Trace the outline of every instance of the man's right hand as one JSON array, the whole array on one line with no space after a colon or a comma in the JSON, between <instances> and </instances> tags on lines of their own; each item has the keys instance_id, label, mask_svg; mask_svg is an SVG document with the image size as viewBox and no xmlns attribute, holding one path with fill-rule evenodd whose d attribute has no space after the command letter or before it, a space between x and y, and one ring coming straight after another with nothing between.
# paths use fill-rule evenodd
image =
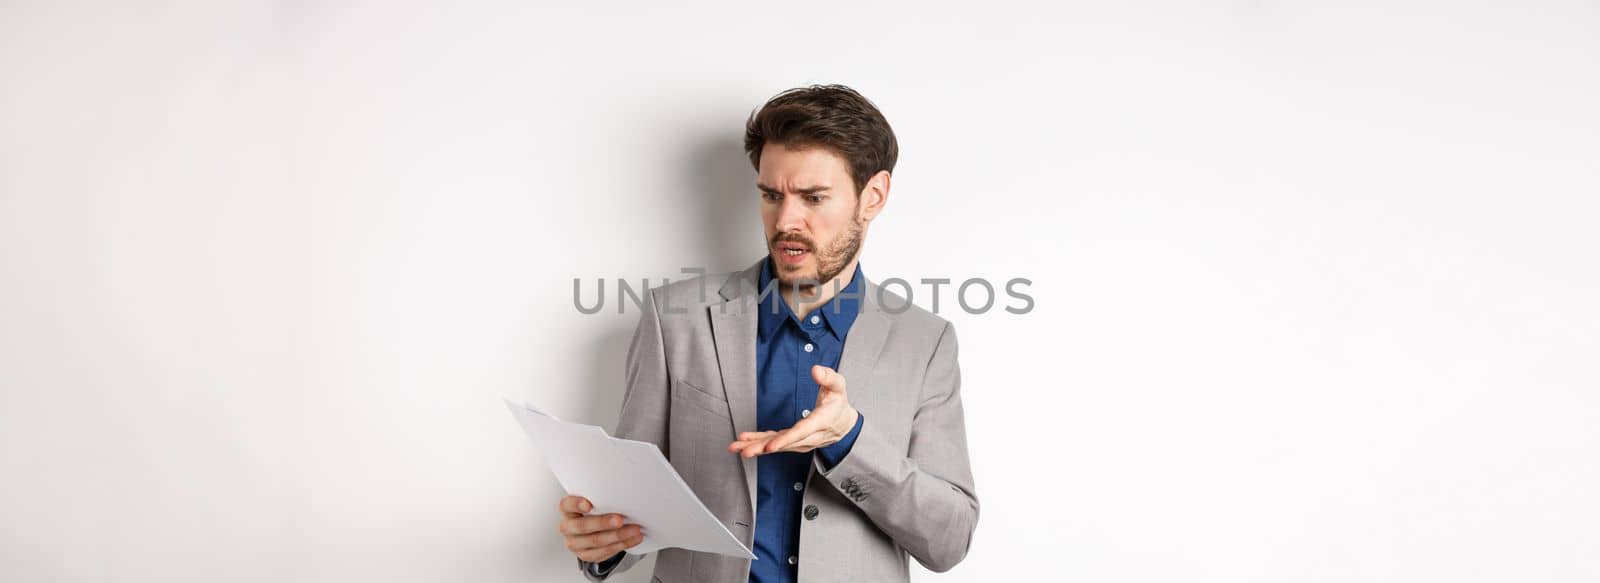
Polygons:
<instances>
[{"instance_id":1,"label":"man's right hand","mask_svg":"<svg viewBox=\"0 0 1600 583\"><path fill-rule=\"evenodd\" d=\"M581 560L598 563L642 542L643 536L640 527L635 524L627 524L621 514L587 515L593 508L592 503L581 496L567 496L561 499L559 506L562 517L558 529L565 538L567 548Z\"/></svg>"}]
</instances>

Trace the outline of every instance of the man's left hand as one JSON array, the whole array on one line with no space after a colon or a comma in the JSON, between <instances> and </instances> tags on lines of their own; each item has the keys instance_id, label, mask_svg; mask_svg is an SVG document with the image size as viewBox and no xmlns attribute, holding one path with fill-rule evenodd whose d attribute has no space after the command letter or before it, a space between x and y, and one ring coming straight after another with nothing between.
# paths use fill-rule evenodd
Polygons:
<instances>
[{"instance_id":1,"label":"man's left hand","mask_svg":"<svg viewBox=\"0 0 1600 583\"><path fill-rule=\"evenodd\" d=\"M848 403L845 377L828 367L817 365L812 368L812 376L819 386L818 398L810 414L790 428L780 431L743 432L738 435L738 440L729 445L729 451L747 458L765 454L783 452L806 452L836 443L852 430L860 414Z\"/></svg>"}]
</instances>

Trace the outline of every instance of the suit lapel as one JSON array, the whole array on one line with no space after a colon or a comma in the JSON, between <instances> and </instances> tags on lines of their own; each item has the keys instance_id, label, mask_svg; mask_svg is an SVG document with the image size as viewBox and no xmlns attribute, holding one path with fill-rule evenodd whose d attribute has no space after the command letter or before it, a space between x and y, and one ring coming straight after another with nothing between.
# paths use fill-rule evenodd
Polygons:
<instances>
[{"instance_id":1,"label":"suit lapel","mask_svg":"<svg viewBox=\"0 0 1600 583\"><path fill-rule=\"evenodd\" d=\"M851 404L865 415L870 411L874 397L870 391L870 381L880 353L885 344L891 324L890 320L877 305L875 299L877 287L867 280L861 287L863 296L859 304L860 312L848 332L841 357L839 371L846 379L847 391Z\"/></svg>"},{"instance_id":2,"label":"suit lapel","mask_svg":"<svg viewBox=\"0 0 1600 583\"><path fill-rule=\"evenodd\" d=\"M739 433L755 431L757 427L756 401L757 397L756 344L758 316L755 287L761 265L758 261L755 266L730 279L719 292L726 301L722 304L708 307L719 367L734 424L734 433L730 438L730 443ZM756 459L741 459L751 510L751 517L755 516L756 488Z\"/></svg>"}]
</instances>

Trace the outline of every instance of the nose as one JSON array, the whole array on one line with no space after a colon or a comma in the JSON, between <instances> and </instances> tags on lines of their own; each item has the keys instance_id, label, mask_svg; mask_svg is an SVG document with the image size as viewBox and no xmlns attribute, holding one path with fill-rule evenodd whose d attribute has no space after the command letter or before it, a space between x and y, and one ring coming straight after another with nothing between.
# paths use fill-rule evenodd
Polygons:
<instances>
[{"instance_id":1,"label":"nose","mask_svg":"<svg viewBox=\"0 0 1600 583\"><path fill-rule=\"evenodd\" d=\"M792 196L785 196L780 204L776 224L777 232L803 231L808 210L798 197Z\"/></svg>"}]
</instances>

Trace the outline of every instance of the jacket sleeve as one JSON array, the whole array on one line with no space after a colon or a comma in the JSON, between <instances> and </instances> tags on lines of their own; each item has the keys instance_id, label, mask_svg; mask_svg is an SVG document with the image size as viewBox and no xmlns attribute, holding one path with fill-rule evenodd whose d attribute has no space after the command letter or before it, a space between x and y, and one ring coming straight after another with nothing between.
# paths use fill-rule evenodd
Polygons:
<instances>
[{"instance_id":1,"label":"jacket sleeve","mask_svg":"<svg viewBox=\"0 0 1600 583\"><path fill-rule=\"evenodd\" d=\"M947 323L929 362L906 451L876 429L883 424L865 423L849 454L830 470L817 461L816 471L847 496L882 530L930 571L945 572L965 558L977 523L979 511L966 443L956 340L953 326Z\"/></svg>"},{"instance_id":2,"label":"jacket sleeve","mask_svg":"<svg viewBox=\"0 0 1600 583\"><path fill-rule=\"evenodd\" d=\"M647 294L639 321L631 341L626 359L625 391L620 418L614 436L621 438L653 443L666 455L669 450L667 446L670 397L670 384L660 316L656 307L662 289L658 288ZM625 571L642 559L641 555L627 553L613 568L601 574L593 568L595 564L580 560L580 570L590 581L601 581L613 574Z\"/></svg>"}]
</instances>

